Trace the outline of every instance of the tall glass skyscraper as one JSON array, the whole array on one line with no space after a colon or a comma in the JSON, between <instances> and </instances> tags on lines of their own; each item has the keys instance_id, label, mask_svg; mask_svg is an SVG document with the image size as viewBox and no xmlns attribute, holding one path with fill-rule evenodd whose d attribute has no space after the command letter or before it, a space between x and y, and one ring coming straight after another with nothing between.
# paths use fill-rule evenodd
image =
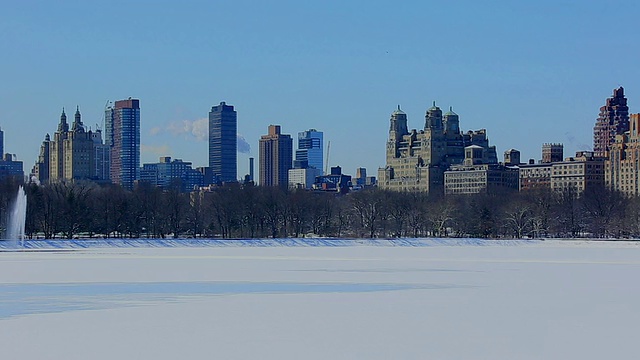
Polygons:
<instances>
[{"instance_id":1,"label":"tall glass skyscraper","mask_svg":"<svg viewBox=\"0 0 640 360\"><path fill-rule=\"evenodd\" d=\"M105 142L110 148L111 161L110 162L110 176L112 183L120 185L127 189L132 189L135 181L140 178L140 113L139 100L130 98L126 100L116 101L114 106L107 107L105 114Z\"/></svg>"},{"instance_id":2,"label":"tall glass skyscraper","mask_svg":"<svg viewBox=\"0 0 640 360\"><path fill-rule=\"evenodd\" d=\"M217 106L213 106L209 114L209 166L212 170L213 174L219 177L222 182L237 182L237 114L233 106L222 102Z\"/></svg>"},{"instance_id":3,"label":"tall glass skyscraper","mask_svg":"<svg viewBox=\"0 0 640 360\"><path fill-rule=\"evenodd\" d=\"M305 161L308 167L313 167L319 170L323 171L323 132L312 129L298 133L298 148L296 151L296 165L302 165ZM301 166L295 166L298 167L303 167Z\"/></svg>"}]
</instances>

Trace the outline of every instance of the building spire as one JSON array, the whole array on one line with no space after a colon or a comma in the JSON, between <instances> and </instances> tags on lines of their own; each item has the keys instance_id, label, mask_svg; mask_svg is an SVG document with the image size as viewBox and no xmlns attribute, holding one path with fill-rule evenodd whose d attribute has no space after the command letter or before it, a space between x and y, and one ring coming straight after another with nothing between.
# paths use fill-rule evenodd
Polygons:
<instances>
[{"instance_id":1,"label":"building spire","mask_svg":"<svg viewBox=\"0 0 640 360\"><path fill-rule=\"evenodd\" d=\"M74 118L73 126L72 128L74 132L84 132L84 127L81 120L81 115L79 111L79 106L77 106L77 110L76 110Z\"/></svg>"},{"instance_id":2,"label":"building spire","mask_svg":"<svg viewBox=\"0 0 640 360\"><path fill-rule=\"evenodd\" d=\"M69 127L68 126L67 119L64 107L63 106L62 111L60 118L60 121L58 127L58 132L64 132L68 131Z\"/></svg>"}]
</instances>

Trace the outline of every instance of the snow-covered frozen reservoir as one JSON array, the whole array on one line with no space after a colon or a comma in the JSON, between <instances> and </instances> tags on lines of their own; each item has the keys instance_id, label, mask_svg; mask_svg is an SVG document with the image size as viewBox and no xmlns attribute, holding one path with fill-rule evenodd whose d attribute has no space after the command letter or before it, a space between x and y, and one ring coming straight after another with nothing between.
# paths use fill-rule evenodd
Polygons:
<instances>
[{"instance_id":1,"label":"snow-covered frozen reservoir","mask_svg":"<svg viewBox=\"0 0 640 360\"><path fill-rule=\"evenodd\" d=\"M28 251L0 251L0 346L3 359L414 359L631 359L640 353L636 338L640 330L640 243L630 242L426 240L366 241L265 240L240 242L95 242L91 244L27 242Z\"/></svg>"}]
</instances>

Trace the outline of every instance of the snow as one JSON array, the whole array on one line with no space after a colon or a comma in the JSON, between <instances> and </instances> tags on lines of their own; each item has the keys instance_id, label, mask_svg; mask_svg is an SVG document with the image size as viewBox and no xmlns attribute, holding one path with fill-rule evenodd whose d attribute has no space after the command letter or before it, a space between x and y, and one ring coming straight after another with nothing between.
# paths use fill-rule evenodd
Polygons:
<instances>
[{"instance_id":1,"label":"snow","mask_svg":"<svg viewBox=\"0 0 640 360\"><path fill-rule=\"evenodd\" d=\"M640 288L634 284L640 273L640 244L633 242L545 241L486 241L470 239L366 240L277 239L260 241L207 241L171 240L161 243L151 241L27 242L30 251L0 251L0 345L3 359L112 359L116 358L149 359L202 358L233 359L533 359L566 358L573 359L634 358L638 351L634 336L640 329Z\"/></svg>"}]
</instances>

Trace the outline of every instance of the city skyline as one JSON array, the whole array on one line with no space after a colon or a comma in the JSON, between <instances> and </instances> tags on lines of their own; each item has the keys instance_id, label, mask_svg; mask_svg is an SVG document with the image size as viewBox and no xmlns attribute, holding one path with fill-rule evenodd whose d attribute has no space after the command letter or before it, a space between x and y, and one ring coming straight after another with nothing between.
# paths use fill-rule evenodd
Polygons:
<instances>
[{"instance_id":1,"label":"city skyline","mask_svg":"<svg viewBox=\"0 0 640 360\"><path fill-rule=\"evenodd\" d=\"M418 2L369 4L364 2L303 4L280 1L269 4L187 2L153 7L140 3L128 4L108 28L102 27L104 10L96 4L63 2L54 4L44 3L35 8L23 3L10 3L0 16L3 29L0 38L16 55L0 59L6 74L0 100L3 111L0 126L6 133L5 146L28 166L36 161L43 134L51 129L50 121L58 116L61 106L81 105L85 124L92 128L102 123L105 100L137 97L145 103L141 129L141 163L152 162L162 155L191 160L195 166L207 165L207 140L200 137L201 125L212 103L227 101L243 111L237 130L249 143L238 156L238 178L247 172L248 157L257 157L257 144L263 128L270 123L280 123L284 132L293 133L313 127L323 129L326 143L331 140L330 166L339 165L351 174L358 167L366 167L373 174L383 163L388 114L400 104L412 123L417 123L433 100L451 106L464 120L466 130L487 129L499 152L516 146L524 159L538 158L541 143L564 143L566 154L592 149L592 129L602 102L618 86L624 85L632 113L640 111L634 104L640 103L640 74L633 63L637 50L629 44L639 3L621 2L615 20L602 19L602 14L612 10L606 4L589 1L573 4L544 1L534 3ZM356 149L349 140L364 129L372 137ZM621 49L615 60L601 48ZM209 20L214 13L225 13L215 23Z\"/></svg>"}]
</instances>

